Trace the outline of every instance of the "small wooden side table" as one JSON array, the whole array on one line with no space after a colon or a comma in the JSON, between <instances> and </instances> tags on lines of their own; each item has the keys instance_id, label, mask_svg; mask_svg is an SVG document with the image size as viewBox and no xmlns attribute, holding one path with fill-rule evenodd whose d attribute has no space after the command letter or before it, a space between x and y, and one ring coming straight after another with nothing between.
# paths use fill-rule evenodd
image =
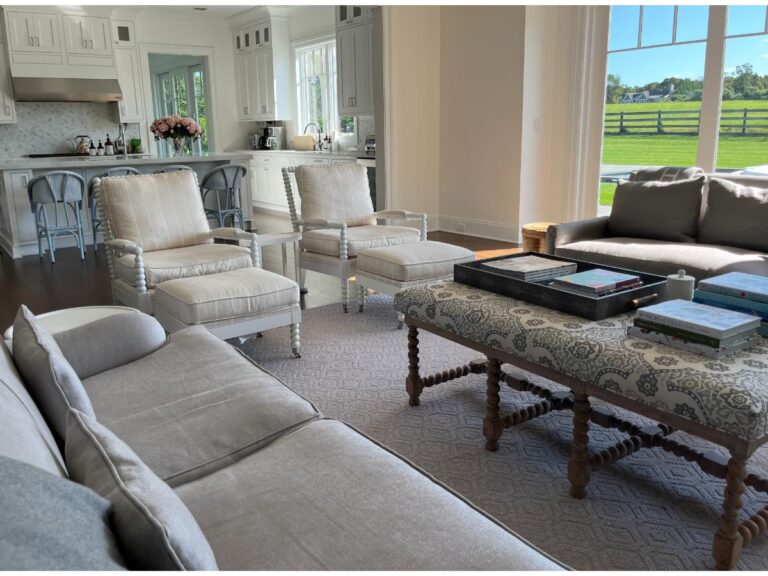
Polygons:
<instances>
[{"instance_id":1,"label":"small wooden side table","mask_svg":"<svg viewBox=\"0 0 768 576\"><path fill-rule=\"evenodd\" d=\"M523 251L529 251L542 253L546 252L546 240L548 227L555 223L549 222L538 222L526 224L522 227Z\"/></svg>"}]
</instances>

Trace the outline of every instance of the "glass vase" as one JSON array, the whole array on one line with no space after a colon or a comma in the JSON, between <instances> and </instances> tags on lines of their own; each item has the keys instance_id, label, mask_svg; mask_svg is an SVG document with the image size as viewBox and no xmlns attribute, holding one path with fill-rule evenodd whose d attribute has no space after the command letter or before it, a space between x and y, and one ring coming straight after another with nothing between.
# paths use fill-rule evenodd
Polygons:
<instances>
[{"instance_id":1,"label":"glass vase","mask_svg":"<svg viewBox=\"0 0 768 576\"><path fill-rule=\"evenodd\" d=\"M168 147L170 155L173 157L183 156L187 154L188 148L188 139L184 137L170 139L170 146Z\"/></svg>"}]
</instances>

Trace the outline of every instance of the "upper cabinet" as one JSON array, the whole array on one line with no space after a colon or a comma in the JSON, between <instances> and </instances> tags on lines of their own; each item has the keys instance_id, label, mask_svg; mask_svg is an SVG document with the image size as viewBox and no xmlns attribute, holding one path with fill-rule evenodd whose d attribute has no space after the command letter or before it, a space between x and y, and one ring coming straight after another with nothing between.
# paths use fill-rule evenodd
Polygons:
<instances>
[{"instance_id":1,"label":"upper cabinet","mask_svg":"<svg viewBox=\"0 0 768 576\"><path fill-rule=\"evenodd\" d=\"M49 13L23 12L15 10L7 10L8 34L8 43L10 51L50 53L61 53L61 47L59 31L60 16L56 13Z\"/></svg>"},{"instance_id":2,"label":"upper cabinet","mask_svg":"<svg viewBox=\"0 0 768 576\"><path fill-rule=\"evenodd\" d=\"M136 47L134 23L132 21L122 20L112 20L112 39L115 45L119 47L134 48Z\"/></svg>"},{"instance_id":3,"label":"upper cabinet","mask_svg":"<svg viewBox=\"0 0 768 576\"><path fill-rule=\"evenodd\" d=\"M115 48L115 58L117 77L122 91L123 99L118 104L120 121L124 123L132 123L143 122L145 118L142 91L141 75L138 55L135 49L127 48Z\"/></svg>"},{"instance_id":4,"label":"upper cabinet","mask_svg":"<svg viewBox=\"0 0 768 576\"><path fill-rule=\"evenodd\" d=\"M108 18L74 15L64 14L63 18L66 49L69 54L81 54L107 56L112 55L111 34L111 23Z\"/></svg>"},{"instance_id":5,"label":"upper cabinet","mask_svg":"<svg viewBox=\"0 0 768 576\"><path fill-rule=\"evenodd\" d=\"M344 5L342 6L336 6L336 24L337 28L340 27L365 23L369 18L370 12L370 8L366 6L358 6Z\"/></svg>"},{"instance_id":6,"label":"upper cabinet","mask_svg":"<svg viewBox=\"0 0 768 576\"><path fill-rule=\"evenodd\" d=\"M373 82L373 52L372 48L373 30L372 13L369 7L357 6L336 6L336 36L337 88L339 115L361 115L374 113Z\"/></svg>"},{"instance_id":7,"label":"upper cabinet","mask_svg":"<svg viewBox=\"0 0 768 576\"><path fill-rule=\"evenodd\" d=\"M16 123L15 103L13 99L13 95L11 84L10 73L6 57L6 50L3 44L4 35L0 35L0 124Z\"/></svg>"}]
</instances>

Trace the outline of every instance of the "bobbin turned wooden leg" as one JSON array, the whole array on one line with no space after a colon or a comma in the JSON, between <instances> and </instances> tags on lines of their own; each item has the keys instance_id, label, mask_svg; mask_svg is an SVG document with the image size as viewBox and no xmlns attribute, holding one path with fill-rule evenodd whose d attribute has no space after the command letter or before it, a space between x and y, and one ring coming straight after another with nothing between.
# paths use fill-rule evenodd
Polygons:
<instances>
[{"instance_id":1,"label":"bobbin turned wooden leg","mask_svg":"<svg viewBox=\"0 0 768 576\"><path fill-rule=\"evenodd\" d=\"M734 567L740 557L743 546L743 538L739 531L739 515L742 505L742 495L745 491L746 465L747 458L732 453L728 466L724 496L723 510L720 525L714 540L713 553L717 569L730 569Z\"/></svg>"},{"instance_id":2,"label":"bobbin turned wooden leg","mask_svg":"<svg viewBox=\"0 0 768 576\"><path fill-rule=\"evenodd\" d=\"M415 326L409 325L408 330L408 345L409 373L406 382L406 389L409 395L409 404L412 406L418 406L420 402L419 398L423 388L423 383L419 371L419 365L418 330Z\"/></svg>"},{"instance_id":3,"label":"bobbin turned wooden leg","mask_svg":"<svg viewBox=\"0 0 768 576\"><path fill-rule=\"evenodd\" d=\"M486 410L483 425L483 433L486 439L485 448L490 451L498 451L498 440L502 434L504 427L503 421L501 420L499 407L500 401L500 390L501 362L493 358L488 358L487 375Z\"/></svg>"},{"instance_id":4,"label":"bobbin turned wooden leg","mask_svg":"<svg viewBox=\"0 0 768 576\"><path fill-rule=\"evenodd\" d=\"M571 485L570 494L576 498L584 498L586 494L586 488L591 476L591 470L588 453L588 435L590 406L589 395L582 393L574 393L572 454L568 467L568 477Z\"/></svg>"}]
</instances>

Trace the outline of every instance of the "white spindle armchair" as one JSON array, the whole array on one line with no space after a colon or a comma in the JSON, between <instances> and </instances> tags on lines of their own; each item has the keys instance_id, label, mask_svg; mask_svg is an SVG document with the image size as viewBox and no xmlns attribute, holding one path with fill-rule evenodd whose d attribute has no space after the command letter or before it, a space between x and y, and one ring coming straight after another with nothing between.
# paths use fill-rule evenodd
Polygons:
<instances>
[{"instance_id":1,"label":"white spindle armchair","mask_svg":"<svg viewBox=\"0 0 768 576\"><path fill-rule=\"evenodd\" d=\"M302 232L300 263L302 271L309 270L340 277L343 312L348 312L349 296L349 279L355 275L357 254L365 249L427 240L427 214L400 210L374 211L370 193L366 168L356 164L339 164L331 166L301 166L281 169L294 232ZM388 225L388 221L419 221L418 228ZM295 175L296 185L301 203L301 219L293 191L292 173ZM378 219L384 220L386 225L378 225ZM304 291L303 273L300 285Z\"/></svg>"}]
</instances>

